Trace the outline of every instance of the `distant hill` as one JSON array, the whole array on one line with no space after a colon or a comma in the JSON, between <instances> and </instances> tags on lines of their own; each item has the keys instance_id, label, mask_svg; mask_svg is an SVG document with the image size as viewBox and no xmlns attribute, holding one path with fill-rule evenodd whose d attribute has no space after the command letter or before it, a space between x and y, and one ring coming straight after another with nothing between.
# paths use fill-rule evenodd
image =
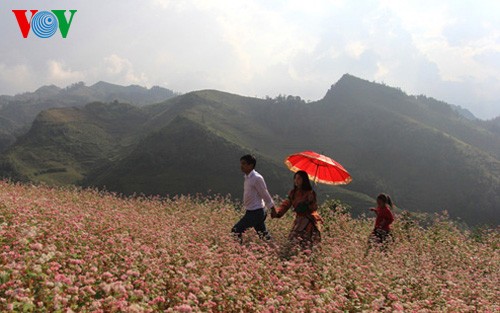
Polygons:
<instances>
[{"instance_id":1,"label":"distant hill","mask_svg":"<svg viewBox=\"0 0 500 313\"><path fill-rule=\"evenodd\" d=\"M102 164L106 164L119 157L120 153L126 153L128 147L135 142L136 131L147 120L147 115L140 109L131 105L116 103L111 104L93 103L80 107L50 109L42 112L38 115L28 133L20 137L14 145L7 149L0 163L0 169L9 176L26 181L45 182L58 185L67 184L77 184L85 177L87 173Z\"/></svg>"},{"instance_id":2,"label":"distant hill","mask_svg":"<svg viewBox=\"0 0 500 313\"><path fill-rule=\"evenodd\" d=\"M125 87L104 82L99 82L91 86L87 86L83 83L77 83L65 88L61 88L54 86L44 86L38 89L34 92L25 93L14 96L0 96L0 152L15 141L15 137L24 133L30 128L33 121L40 112L48 109L81 106L93 102L109 102L116 101L141 106L160 102L168 99L176 95L173 91L156 86L149 89L135 85Z\"/></svg>"},{"instance_id":3,"label":"distant hill","mask_svg":"<svg viewBox=\"0 0 500 313\"><path fill-rule=\"evenodd\" d=\"M353 183L344 188L322 186L318 189L322 198L328 195L343 199L352 205L355 212L364 212L378 192L388 192L394 197L399 207L415 211L432 212L447 210L452 217L459 217L471 224L500 223L500 135L495 129L499 119L487 122L468 118L448 104L425 96L409 96L398 89L360 79L346 74L318 101L307 103L296 96L282 96L272 99L260 99L211 90L196 91L155 104L133 109L123 104L98 104L102 111L90 115L88 107L79 108L77 121L68 121L67 115L75 115L75 109L67 108L51 113L52 124L35 122L32 129L3 154L2 165L4 176L59 184L74 183L89 186L97 186L124 193L169 194L207 192L229 193L241 198L241 174L238 170L238 157L251 151L259 157L258 169L263 172L273 193L284 194L291 184L291 173L282 165L285 155L308 149L327 154L343 164L354 177ZM54 172L53 168L66 168L68 175ZM105 122L95 122L103 113L110 118ZM121 125L120 131L113 132L109 125ZM36 117L44 122L46 111ZM66 130L55 133L54 127ZM46 134L42 139L36 134Z\"/></svg>"},{"instance_id":4,"label":"distant hill","mask_svg":"<svg viewBox=\"0 0 500 313\"><path fill-rule=\"evenodd\" d=\"M171 123L157 131L151 133L139 143L131 153L106 170L98 170L94 175L89 177L88 182L93 185L104 186L111 190L116 190L129 194L136 192L140 192L148 194L184 194L200 192L205 193L214 191L225 194L237 192L237 196L240 192L235 186L241 187L243 173L239 171L239 158L248 152L245 148L229 141L203 125L181 116L177 116ZM283 168L262 156L258 156L259 160L258 170L266 174L269 186L284 188L283 180L279 180L283 175Z\"/></svg>"},{"instance_id":5,"label":"distant hill","mask_svg":"<svg viewBox=\"0 0 500 313\"><path fill-rule=\"evenodd\" d=\"M482 122L485 128L492 132L498 134L496 135L500 135L500 116L494 119Z\"/></svg>"},{"instance_id":6,"label":"distant hill","mask_svg":"<svg viewBox=\"0 0 500 313\"><path fill-rule=\"evenodd\" d=\"M473 113L466 109L460 106L456 105L450 105L452 108L454 110L460 115L465 118L471 120L478 120L478 119Z\"/></svg>"}]
</instances>

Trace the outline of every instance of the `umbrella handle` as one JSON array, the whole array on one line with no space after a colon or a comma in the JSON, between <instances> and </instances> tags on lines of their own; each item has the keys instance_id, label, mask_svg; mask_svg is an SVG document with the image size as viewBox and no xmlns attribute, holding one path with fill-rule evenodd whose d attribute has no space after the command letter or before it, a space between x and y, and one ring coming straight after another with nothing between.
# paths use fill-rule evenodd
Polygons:
<instances>
[{"instance_id":1,"label":"umbrella handle","mask_svg":"<svg viewBox=\"0 0 500 313\"><path fill-rule=\"evenodd\" d=\"M319 164L317 164L316 173L315 171L314 180L314 188L312 189L316 189L317 187L317 180L318 180L317 176L319 169Z\"/></svg>"}]
</instances>

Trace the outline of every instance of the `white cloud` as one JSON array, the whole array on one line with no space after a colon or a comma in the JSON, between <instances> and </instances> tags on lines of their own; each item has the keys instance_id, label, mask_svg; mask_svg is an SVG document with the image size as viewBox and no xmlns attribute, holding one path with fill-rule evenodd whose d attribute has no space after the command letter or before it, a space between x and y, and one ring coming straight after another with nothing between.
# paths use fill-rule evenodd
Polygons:
<instances>
[{"instance_id":1,"label":"white cloud","mask_svg":"<svg viewBox=\"0 0 500 313\"><path fill-rule=\"evenodd\" d=\"M472 77L481 81L493 76L500 80L500 73L498 70L478 61L476 57L489 50L495 52L500 52L500 44L497 48L493 47L489 48L481 44L477 45L473 44L461 47L451 46L446 40L437 40L423 43L419 45L425 55L437 64L440 70L441 77L447 81L465 81L467 78Z\"/></svg>"},{"instance_id":2,"label":"white cloud","mask_svg":"<svg viewBox=\"0 0 500 313\"><path fill-rule=\"evenodd\" d=\"M86 81L87 83L91 83L102 80L118 84L128 85L133 84L148 85L148 79L144 73L136 74L132 63L127 59L115 54L111 54L111 55L104 57L102 61L95 65L84 70L78 71L71 68L63 61L48 60L48 76L50 81L63 86L72 83L80 81Z\"/></svg>"},{"instance_id":3,"label":"white cloud","mask_svg":"<svg viewBox=\"0 0 500 313\"><path fill-rule=\"evenodd\" d=\"M389 68L380 62L378 62L377 65L377 71L375 74L375 79L379 81L383 81L385 77L389 74L390 71Z\"/></svg>"},{"instance_id":4,"label":"white cloud","mask_svg":"<svg viewBox=\"0 0 500 313\"><path fill-rule=\"evenodd\" d=\"M400 20L404 28L411 34L414 45L419 51L438 66L441 78L446 81L465 81L471 77L480 80L484 80L494 77L500 80L500 72L498 68L493 68L488 64L478 62L477 57L486 52L500 52L500 31L498 21L478 20L474 22L484 28L489 28L486 35L479 34L472 40L463 40L460 45L453 44L445 34L447 29L451 27L462 27L460 19L454 15L452 8L459 3L450 1L438 2L407 1L383 0L382 3L385 8L393 12ZM472 27L468 24L463 27Z\"/></svg>"},{"instance_id":5,"label":"white cloud","mask_svg":"<svg viewBox=\"0 0 500 313\"><path fill-rule=\"evenodd\" d=\"M170 0L153 0L152 2L153 4L158 6L164 9L168 9L172 3L171 2Z\"/></svg>"},{"instance_id":6,"label":"white cloud","mask_svg":"<svg viewBox=\"0 0 500 313\"><path fill-rule=\"evenodd\" d=\"M173 10L180 11L188 7L190 1L180 0L173 0L175 1L169 0L152 0L152 4L161 8L161 9L168 10Z\"/></svg>"},{"instance_id":7,"label":"white cloud","mask_svg":"<svg viewBox=\"0 0 500 313\"><path fill-rule=\"evenodd\" d=\"M105 2L76 0L71 5L79 10L71 29L69 39L23 40L9 10L17 8L12 4L0 13L0 26L6 39L0 42L0 93L20 92L53 83L65 85L79 79L89 84L101 80L122 84L161 84L182 92L207 88L220 89L252 96L292 94L313 100L321 98L329 87L346 72L371 80L382 80L412 93L425 94L468 107L482 116L499 115L500 109L490 103L500 103L500 21L498 17L500 1L494 0L475 1L385 0L350 1L344 0L281 0L277 1L257 0L152 0L141 2L110 0ZM49 0L38 0L37 7L51 7ZM18 73L13 76L8 71Z\"/></svg>"},{"instance_id":8,"label":"white cloud","mask_svg":"<svg viewBox=\"0 0 500 313\"><path fill-rule=\"evenodd\" d=\"M27 91L26 87L27 88L33 88L36 86L33 80L33 73L27 64L8 65L4 63L0 63L0 85L5 89L16 90L22 90ZM9 93L13 95L13 92Z\"/></svg>"},{"instance_id":9,"label":"white cloud","mask_svg":"<svg viewBox=\"0 0 500 313\"><path fill-rule=\"evenodd\" d=\"M269 8L267 2L251 1L218 0L210 1L193 1L176 2L175 6L185 11L191 11L210 16L217 26L220 38L227 44L236 62L232 64L234 68L226 69L229 73L228 87L237 87L233 82L242 84L249 81L254 77L266 71L268 66L290 61L293 56L302 51L311 51L318 41L317 37L303 30L297 20L290 19L279 11ZM153 2L168 11L174 4L170 0L154 0ZM239 79L234 82L233 75Z\"/></svg>"},{"instance_id":10,"label":"white cloud","mask_svg":"<svg viewBox=\"0 0 500 313\"><path fill-rule=\"evenodd\" d=\"M356 59L359 59L361 55L365 52L367 48L365 44L363 42L359 41L350 41L352 42L348 42L345 48L347 54Z\"/></svg>"},{"instance_id":11,"label":"white cloud","mask_svg":"<svg viewBox=\"0 0 500 313\"><path fill-rule=\"evenodd\" d=\"M48 76L51 81L57 84L61 83L66 84L80 81L85 79L85 74L81 72L72 70L68 68L68 66L64 64L64 62L57 61L53 60L49 60L47 63L48 67Z\"/></svg>"},{"instance_id":12,"label":"white cloud","mask_svg":"<svg viewBox=\"0 0 500 313\"><path fill-rule=\"evenodd\" d=\"M93 76L97 76L100 74L109 79L113 80L113 82L127 85L130 84L147 84L148 80L145 73L135 74L134 68L132 64L128 59L121 57L116 54L113 54L109 56L104 58L104 64L103 68L105 73L101 73L99 68L95 69L96 74Z\"/></svg>"}]
</instances>

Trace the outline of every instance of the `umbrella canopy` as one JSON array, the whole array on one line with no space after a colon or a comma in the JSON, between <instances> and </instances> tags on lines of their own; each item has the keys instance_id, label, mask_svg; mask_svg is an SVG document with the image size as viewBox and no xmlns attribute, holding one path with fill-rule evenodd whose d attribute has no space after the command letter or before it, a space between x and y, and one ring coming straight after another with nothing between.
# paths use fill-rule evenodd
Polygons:
<instances>
[{"instance_id":1,"label":"umbrella canopy","mask_svg":"<svg viewBox=\"0 0 500 313\"><path fill-rule=\"evenodd\" d=\"M339 163L328 157L312 151L306 151L288 156L285 160L285 163L291 171L295 172L302 170L308 173L310 179L317 183L320 183L332 185L341 185L350 183L352 179L350 175L344 167Z\"/></svg>"}]
</instances>

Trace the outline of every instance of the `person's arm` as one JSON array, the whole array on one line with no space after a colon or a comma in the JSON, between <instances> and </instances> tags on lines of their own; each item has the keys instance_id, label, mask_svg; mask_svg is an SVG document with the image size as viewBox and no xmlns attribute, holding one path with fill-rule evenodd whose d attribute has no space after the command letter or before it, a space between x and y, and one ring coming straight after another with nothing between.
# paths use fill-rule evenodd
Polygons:
<instances>
[{"instance_id":1,"label":"person's arm","mask_svg":"<svg viewBox=\"0 0 500 313\"><path fill-rule=\"evenodd\" d=\"M275 209L274 212L276 214L272 214L271 218L280 218L290 209L292 205L291 197L291 193L290 191L286 199L284 200L283 201L280 206Z\"/></svg>"},{"instance_id":2,"label":"person's arm","mask_svg":"<svg viewBox=\"0 0 500 313\"><path fill-rule=\"evenodd\" d=\"M258 194L264 201L266 208L270 209L274 208L274 202L272 198L267 189L266 183L265 182L263 178L259 177L255 180L255 188Z\"/></svg>"},{"instance_id":3,"label":"person's arm","mask_svg":"<svg viewBox=\"0 0 500 313\"><path fill-rule=\"evenodd\" d=\"M394 221L394 216L391 210L387 209L387 225L389 225L393 223Z\"/></svg>"},{"instance_id":4,"label":"person's arm","mask_svg":"<svg viewBox=\"0 0 500 313\"><path fill-rule=\"evenodd\" d=\"M309 195L308 197L309 205L309 209L312 211L317 211L318 206L317 205L317 199L316 194L313 190Z\"/></svg>"}]
</instances>

